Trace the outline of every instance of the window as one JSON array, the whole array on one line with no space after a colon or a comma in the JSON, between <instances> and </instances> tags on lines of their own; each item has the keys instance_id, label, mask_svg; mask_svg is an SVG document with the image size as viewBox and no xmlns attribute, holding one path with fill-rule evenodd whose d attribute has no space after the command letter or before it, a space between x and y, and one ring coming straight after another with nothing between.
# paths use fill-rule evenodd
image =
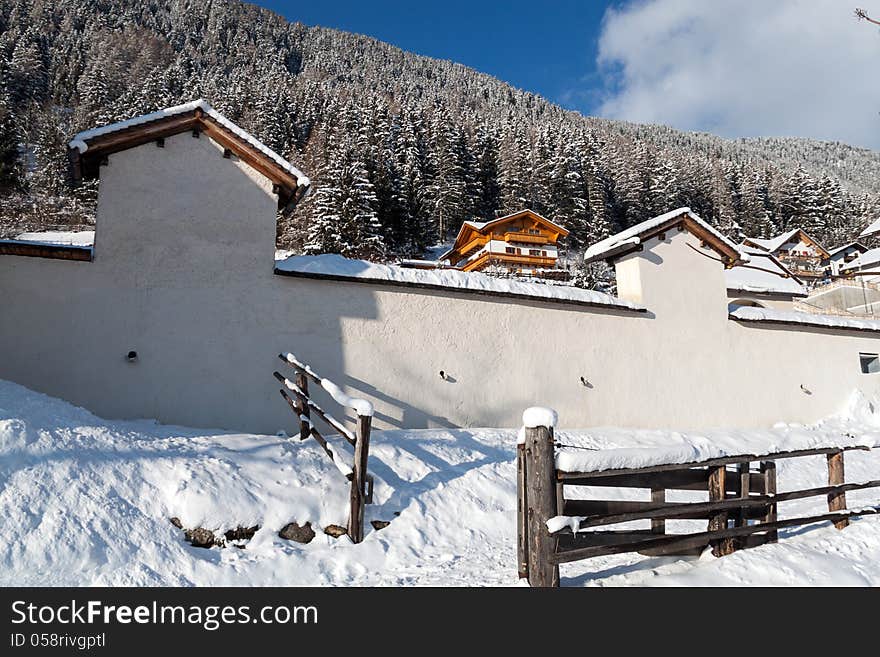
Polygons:
<instances>
[{"instance_id":1,"label":"window","mask_svg":"<svg viewBox=\"0 0 880 657\"><path fill-rule=\"evenodd\" d=\"M878 354L860 353L859 355L861 371L864 374L871 374L880 372L880 357Z\"/></svg>"},{"instance_id":2,"label":"window","mask_svg":"<svg viewBox=\"0 0 880 657\"><path fill-rule=\"evenodd\" d=\"M513 247L507 247L506 246L505 251L507 254L514 254L516 253L516 249Z\"/></svg>"},{"instance_id":3,"label":"window","mask_svg":"<svg viewBox=\"0 0 880 657\"><path fill-rule=\"evenodd\" d=\"M545 257L547 256L547 251L541 251L541 255Z\"/></svg>"},{"instance_id":4,"label":"window","mask_svg":"<svg viewBox=\"0 0 880 657\"><path fill-rule=\"evenodd\" d=\"M532 256L540 256L541 254L540 250L534 249L530 249L529 251L529 255Z\"/></svg>"},{"instance_id":5,"label":"window","mask_svg":"<svg viewBox=\"0 0 880 657\"><path fill-rule=\"evenodd\" d=\"M540 230L536 229L529 229L528 232L529 234L534 235L540 235Z\"/></svg>"}]
</instances>

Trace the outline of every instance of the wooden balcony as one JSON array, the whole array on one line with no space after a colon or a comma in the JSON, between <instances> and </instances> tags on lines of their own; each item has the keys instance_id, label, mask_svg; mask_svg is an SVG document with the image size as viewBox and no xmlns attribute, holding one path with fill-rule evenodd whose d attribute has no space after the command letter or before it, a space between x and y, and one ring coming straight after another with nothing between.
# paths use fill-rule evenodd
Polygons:
<instances>
[{"instance_id":1,"label":"wooden balcony","mask_svg":"<svg viewBox=\"0 0 880 657\"><path fill-rule=\"evenodd\" d=\"M509 232L505 233L503 238L505 242L536 244L541 244L541 245L550 243L550 239L546 236L541 234L531 234L527 232L515 231L517 232Z\"/></svg>"},{"instance_id":2,"label":"wooden balcony","mask_svg":"<svg viewBox=\"0 0 880 657\"><path fill-rule=\"evenodd\" d=\"M512 269L523 268L552 268L556 266L556 259L550 257L532 256L521 254L517 255L502 253L494 253L486 252L479 257L466 263L462 268L463 271L478 271L492 265L498 265Z\"/></svg>"}]
</instances>

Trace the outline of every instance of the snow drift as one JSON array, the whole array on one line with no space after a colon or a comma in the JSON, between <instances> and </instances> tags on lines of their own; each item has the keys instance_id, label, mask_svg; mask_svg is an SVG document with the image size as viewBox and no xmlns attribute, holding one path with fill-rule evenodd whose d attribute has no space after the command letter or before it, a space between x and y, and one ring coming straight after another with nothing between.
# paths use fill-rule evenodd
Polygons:
<instances>
[{"instance_id":1,"label":"snow drift","mask_svg":"<svg viewBox=\"0 0 880 657\"><path fill-rule=\"evenodd\" d=\"M0 380L0 513L4 519L4 540L0 546L0 585L516 585L516 481L514 460L516 429L399 431L376 432L372 438L370 470L375 477L375 504L367 507L367 533L362 545L329 537L320 530L330 524L346 524L348 483L316 445L281 436L264 436L163 426L151 421L107 421L66 403ZM864 517L841 533L827 526L781 531L781 543L738 553L720 560L649 559L636 555L617 555L565 565L563 585L672 584L700 585L765 584L880 585L880 519ZM807 434L819 441L846 434L866 442L880 433L877 410L867 400L855 398L847 412L811 428L784 424L766 432L709 432L698 435L616 429L556 432L559 442L599 450L675 447L686 437L691 445L727 437ZM256 525L262 527L244 549L191 547L168 519L177 516L188 529L200 526L217 531ZM823 456L779 462L780 490L823 484L825 473ZM847 454L847 479L854 482L880 477L880 459L876 452ZM277 531L290 522L311 522L317 535L308 545L281 540ZM781 504L782 518L823 509L824 498ZM849 506L876 502L876 490L848 493ZM631 499L632 490L601 490L605 499ZM373 530L369 520L392 521L384 530ZM329 437L337 450L350 450L344 439Z\"/></svg>"}]
</instances>

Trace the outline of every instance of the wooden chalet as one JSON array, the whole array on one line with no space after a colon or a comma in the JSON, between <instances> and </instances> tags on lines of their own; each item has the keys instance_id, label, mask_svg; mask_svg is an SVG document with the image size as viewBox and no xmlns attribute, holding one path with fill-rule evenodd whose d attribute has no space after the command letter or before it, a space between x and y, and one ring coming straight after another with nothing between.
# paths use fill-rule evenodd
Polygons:
<instances>
[{"instance_id":1,"label":"wooden chalet","mask_svg":"<svg viewBox=\"0 0 880 657\"><path fill-rule=\"evenodd\" d=\"M827 276L826 266L831 254L820 244L800 228L797 228L770 239L752 238L745 239L743 244L747 246L760 249L773 255L784 264L789 271L809 285L814 285Z\"/></svg>"},{"instance_id":2,"label":"wooden chalet","mask_svg":"<svg viewBox=\"0 0 880 657\"><path fill-rule=\"evenodd\" d=\"M463 271L478 271L495 268L519 275L540 275L549 270L555 270L557 265L559 241L568 235L569 231L531 210L526 209L488 222L464 222L451 249L441 256L439 260Z\"/></svg>"}]
</instances>

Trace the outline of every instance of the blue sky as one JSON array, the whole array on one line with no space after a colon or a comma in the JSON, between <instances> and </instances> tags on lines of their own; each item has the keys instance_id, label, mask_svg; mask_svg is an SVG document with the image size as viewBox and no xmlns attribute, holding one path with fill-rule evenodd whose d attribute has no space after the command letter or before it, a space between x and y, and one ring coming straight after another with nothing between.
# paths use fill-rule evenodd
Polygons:
<instances>
[{"instance_id":1,"label":"blue sky","mask_svg":"<svg viewBox=\"0 0 880 657\"><path fill-rule=\"evenodd\" d=\"M552 0L548 2L457 0L428 2L389 0L313 2L292 2L288 0L257 0L257 4L273 10L290 20L368 35L418 54L455 61L494 76L517 87L534 92L569 108L587 112L595 110L599 101L590 90L600 84L596 74L596 48L602 17L609 3L595 0Z\"/></svg>"},{"instance_id":2,"label":"blue sky","mask_svg":"<svg viewBox=\"0 0 880 657\"><path fill-rule=\"evenodd\" d=\"M849 0L557 0L541 2L519 0L426 2L390 0L332 0L298 3L287 0L255 0L291 20L369 35L411 52L459 62L584 114L671 126L682 130L705 131L728 137L793 136L839 141L880 150L880 86L874 80L880 57L880 30L855 18ZM860 0L870 14L880 19L880 0Z\"/></svg>"}]
</instances>

